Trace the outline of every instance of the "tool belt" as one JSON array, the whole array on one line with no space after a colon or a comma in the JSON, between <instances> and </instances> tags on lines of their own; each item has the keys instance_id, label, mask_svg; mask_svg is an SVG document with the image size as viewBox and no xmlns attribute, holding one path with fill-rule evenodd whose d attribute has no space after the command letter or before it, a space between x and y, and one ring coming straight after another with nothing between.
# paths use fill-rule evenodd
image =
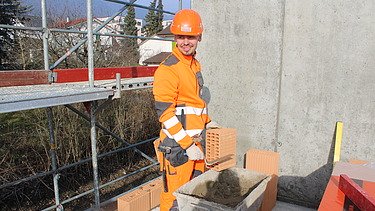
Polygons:
<instances>
[{"instance_id":1,"label":"tool belt","mask_svg":"<svg viewBox=\"0 0 375 211\"><path fill-rule=\"evenodd\" d=\"M165 157L173 167L177 167L184 164L188 161L188 157L186 154L186 150L185 150L174 140L167 137L159 144L158 149L161 153L165 155ZM165 149L168 149L168 151L165 151Z\"/></svg>"},{"instance_id":2,"label":"tool belt","mask_svg":"<svg viewBox=\"0 0 375 211\"><path fill-rule=\"evenodd\" d=\"M173 139L167 137L163 140L158 139L154 141L154 147L157 157L158 161L161 165L161 171L163 168L162 164L164 153L165 157L173 167L177 167L184 164L188 161L188 157L186 154L186 150L184 149ZM205 150L205 131L204 129L201 135L195 135L198 137L191 137L195 140L199 139L199 144L202 148L204 152ZM164 150L168 148L168 152Z\"/></svg>"},{"instance_id":3,"label":"tool belt","mask_svg":"<svg viewBox=\"0 0 375 211\"><path fill-rule=\"evenodd\" d=\"M186 155L186 151L177 144L174 140L170 139L169 140L173 141L179 146L173 145L175 146L170 146L169 144L165 144L169 142L163 142L159 139L158 139L154 141L154 149L156 153L157 159L160 164L160 170L162 171L165 165L163 161L165 154L165 159L167 159L172 166L175 167L179 166L187 162L188 160L188 156Z\"/></svg>"}]
</instances>

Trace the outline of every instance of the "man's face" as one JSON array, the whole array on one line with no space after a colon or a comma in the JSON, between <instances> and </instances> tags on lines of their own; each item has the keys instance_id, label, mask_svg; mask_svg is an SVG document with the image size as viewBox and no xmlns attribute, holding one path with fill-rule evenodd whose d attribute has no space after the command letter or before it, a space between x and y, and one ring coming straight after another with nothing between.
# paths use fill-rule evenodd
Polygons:
<instances>
[{"instance_id":1,"label":"man's face","mask_svg":"<svg viewBox=\"0 0 375 211\"><path fill-rule=\"evenodd\" d=\"M175 35L175 39L178 50L179 49L181 53L187 56L193 55L197 47L199 41L201 40L201 36L197 36L179 35Z\"/></svg>"}]
</instances>

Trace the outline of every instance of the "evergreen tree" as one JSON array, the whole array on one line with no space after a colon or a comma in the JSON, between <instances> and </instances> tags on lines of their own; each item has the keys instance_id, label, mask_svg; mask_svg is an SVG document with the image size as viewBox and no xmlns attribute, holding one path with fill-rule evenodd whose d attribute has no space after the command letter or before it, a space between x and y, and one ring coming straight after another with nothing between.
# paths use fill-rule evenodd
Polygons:
<instances>
[{"instance_id":1,"label":"evergreen tree","mask_svg":"<svg viewBox=\"0 0 375 211\"><path fill-rule=\"evenodd\" d=\"M127 35L137 36L137 30L138 32L136 25L137 23L135 17L135 11L134 6L129 6L127 9L127 14L125 18L124 19L124 33ZM132 62L133 63L138 63L139 57L139 53L138 49L139 47L136 38L125 38L124 41L124 46L128 54L131 58L129 58Z\"/></svg>"},{"instance_id":2,"label":"evergreen tree","mask_svg":"<svg viewBox=\"0 0 375 211\"><path fill-rule=\"evenodd\" d=\"M159 0L158 3L157 9L160 10L156 12L156 16L155 27L156 33L162 31L163 29L162 20L163 22L163 14L162 9L163 11L163 5L162 0Z\"/></svg>"},{"instance_id":3,"label":"evergreen tree","mask_svg":"<svg viewBox=\"0 0 375 211\"><path fill-rule=\"evenodd\" d=\"M145 20L146 24L145 25L144 30L146 34L146 36L150 36L154 35L156 31L155 28L156 23L155 25L156 18L157 18L154 10L149 10L146 16L145 15ZM156 5L156 0L155 0L151 2L149 7L155 9Z\"/></svg>"},{"instance_id":4,"label":"evergreen tree","mask_svg":"<svg viewBox=\"0 0 375 211\"><path fill-rule=\"evenodd\" d=\"M28 8L21 6L21 4L19 0L1 0L0 3L0 24L14 25L15 24L17 20L22 21L20 17L20 15L26 12ZM15 46L14 31L8 29L0 28L0 65L2 65L8 58L8 53L12 52L12 50Z\"/></svg>"}]
</instances>

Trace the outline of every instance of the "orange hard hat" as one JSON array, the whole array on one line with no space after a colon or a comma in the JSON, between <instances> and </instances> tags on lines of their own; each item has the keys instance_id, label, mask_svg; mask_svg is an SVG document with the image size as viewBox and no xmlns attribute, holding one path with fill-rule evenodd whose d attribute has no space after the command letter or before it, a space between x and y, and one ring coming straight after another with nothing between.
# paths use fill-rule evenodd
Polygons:
<instances>
[{"instance_id":1,"label":"orange hard hat","mask_svg":"<svg viewBox=\"0 0 375 211\"><path fill-rule=\"evenodd\" d=\"M201 35L203 31L203 25L200 16L196 11L189 9L183 9L176 13L170 28L171 32L175 35L187 35L194 36Z\"/></svg>"}]
</instances>

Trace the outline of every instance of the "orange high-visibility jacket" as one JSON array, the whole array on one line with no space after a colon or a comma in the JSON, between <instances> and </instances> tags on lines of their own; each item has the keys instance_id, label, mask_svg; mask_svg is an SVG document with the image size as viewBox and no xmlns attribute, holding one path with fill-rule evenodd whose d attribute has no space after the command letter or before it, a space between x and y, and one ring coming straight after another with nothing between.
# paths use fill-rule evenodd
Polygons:
<instances>
[{"instance_id":1,"label":"orange high-visibility jacket","mask_svg":"<svg viewBox=\"0 0 375 211\"><path fill-rule=\"evenodd\" d=\"M164 60L154 74L154 81L153 92L155 100L155 104L159 118L159 120L162 124L162 129L160 133L160 139L163 140L167 137L173 139L184 149L188 148L193 143L192 136L201 134L206 125L210 120L207 114L206 104L201 97L200 93L203 86L203 79L200 70L200 63L192 56L185 56L175 46L171 55Z\"/></svg>"}]
</instances>

